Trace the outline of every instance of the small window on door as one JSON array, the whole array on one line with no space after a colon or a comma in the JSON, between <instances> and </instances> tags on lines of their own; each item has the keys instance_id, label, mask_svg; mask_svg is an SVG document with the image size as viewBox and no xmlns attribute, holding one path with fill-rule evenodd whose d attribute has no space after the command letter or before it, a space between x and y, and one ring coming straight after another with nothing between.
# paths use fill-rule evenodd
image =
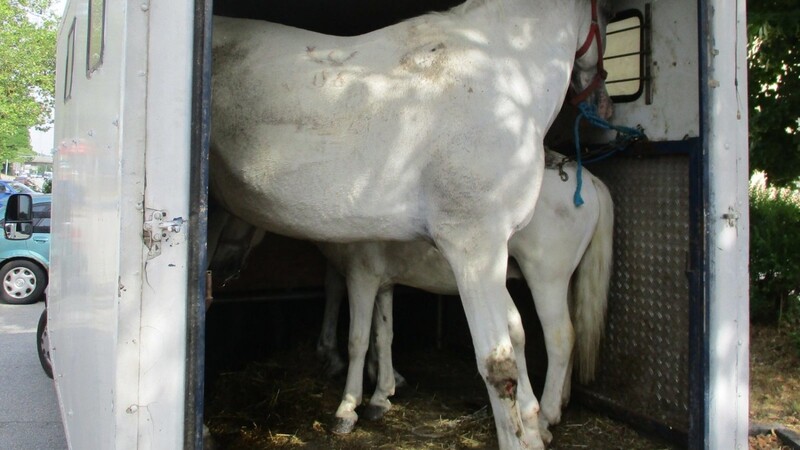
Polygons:
<instances>
[{"instance_id":1,"label":"small window on door","mask_svg":"<svg viewBox=\"0 0 800 450\"><path fill-rule=\"evenodd\" d=\"M87 51L87 78L91 77L92 73L102 66L104 49L105 7L105 0L90 0L88 3L88 28Z\"/></svg>"},{"instance_id":2,"label":"small window on door","mask_svg":"<svg viewBox=\"0 0 800 450\"><path fill-rule=\"evenodd\" d=\"M73 78L74 68L75 46L76 18L73 18L72 24L68 33L65 63L64 70L64 89L63 99L65 103L71 98L72 94Z\"/></svg>"},{"instance_id":3,"label":"small window on door","mask_svg":"<svg viewBox=\"0 0 800 450\"><path fill-rule=\"evenodd\" d=\"M615 102L629 102L638 99L643 92L646 79L643 73L645 55L644 44L644 27L642 15L636 10L627 10L618 13L613 21L608 24L606 35L606 47L604 51L604 67L608 74L606 85L609 94Z\"/></svg>"}]
</instances>

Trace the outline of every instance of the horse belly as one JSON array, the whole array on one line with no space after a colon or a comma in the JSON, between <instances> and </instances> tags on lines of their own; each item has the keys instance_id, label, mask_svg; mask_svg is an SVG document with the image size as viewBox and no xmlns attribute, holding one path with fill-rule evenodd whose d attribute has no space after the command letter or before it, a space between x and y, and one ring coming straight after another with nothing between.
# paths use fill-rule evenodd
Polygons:
<instances>
[{"instance_id":1,"label":"horse belly","mask_svg":"<svg viewBox=\"0 0 800 450\"><path fill-rule=\"evenodd\" d=\"M387 270L391 272L391 277L394 284L401 284L424 290L428 292L445 295L458 295L458 287L452 269L441 253L432 245L425 241L416 241L414 242L389 242L385 244Z\"/></svg>"},{"instance_id":2,"label":"horse belly","mask_svg":"<svg viewBox=\"0 0 800 450\"><path fill-rule=\"evenodd\" d=\"M414 188L417 184L409 173L389 178L343 159L324 161L278 161L275 154L264 152L260 162L251 164L245 162L231 167L228 162L217 161L219 157L213 158L212 185L215 194L232 213L257 226L284 235L312 240L345 242L352 241L398 239L412 239L422 234L423 229Z\"/></svg>"}]
</instances>

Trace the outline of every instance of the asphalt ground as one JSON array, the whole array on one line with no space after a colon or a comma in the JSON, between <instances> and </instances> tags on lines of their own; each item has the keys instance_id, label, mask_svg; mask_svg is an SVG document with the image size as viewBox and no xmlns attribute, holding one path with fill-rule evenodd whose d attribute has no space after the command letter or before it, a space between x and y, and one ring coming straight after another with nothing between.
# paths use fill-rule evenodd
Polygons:
<instances>
[{"instance_id":1,"label":"asphalt ground","mask_svg":"<svg viewBox=\"0 0 800 450\"><path fill-rule=\"evenodd\" d=\"M38 357L36 339L36 331L39 317L44 308L44 302L31 305L9 305L0 303L0 450L59 450L68 448L58 408L56 392L52 380L46 376L41 367Z\"/></svg>"}]
</instances>

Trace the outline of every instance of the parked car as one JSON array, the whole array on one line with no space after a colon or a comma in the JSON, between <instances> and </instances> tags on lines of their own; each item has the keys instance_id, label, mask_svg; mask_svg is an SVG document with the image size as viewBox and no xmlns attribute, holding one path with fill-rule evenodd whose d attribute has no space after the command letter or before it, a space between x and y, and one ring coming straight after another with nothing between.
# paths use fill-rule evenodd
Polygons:
<instances>
[{"instance_id":1,"label":"parked car","mask_svg":"<svg viewBox=\"0 0 800 450\"><path fill-rule=\"evenodd\" d=\"M32 195L33 204L32 208L33 228L33 233L30 239L20 240L7 240L4 234L0 236L0 301L11 304L28 304L38 302L42 297L48 282L50 239L50 229L51 195ZM5 217L6 201L0 207L0 217Z\"/></svg>"},{"instance_id":2,"label":"parked car","mask_svg":"<svg viewBox=\"0 0 800 450\"><path fill-rule=\"evenodd\" d=\"M23 185L37 193L40 192L39 185L32 176L24 175L26 176L19 176L14 179L13 182L19 183Z\"/></svg>"},{"instance_id":3,"label":"parked car","mask_svg":"<svg viewBox=\"0 0 800 450\"><path fill-rule=\"evenodd\" d=\"M40 194L28 186L18 181L14 181L0 180L0 205L4 206L8 197L16 193L22 193L34 195L34 196Z\"/></svg>"}]
</instances>

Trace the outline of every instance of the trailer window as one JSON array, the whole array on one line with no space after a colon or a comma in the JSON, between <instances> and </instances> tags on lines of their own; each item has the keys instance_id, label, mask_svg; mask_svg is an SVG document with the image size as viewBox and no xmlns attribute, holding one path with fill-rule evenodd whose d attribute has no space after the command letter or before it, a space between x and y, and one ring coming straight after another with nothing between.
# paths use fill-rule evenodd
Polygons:
<instances>
[{"instance_id":1,"label":"trailer window","mask_svg":"<svg viewBox=\"0 0 800 450\"><path fill-rule=\"evenodd\" d=\"M644 87L643 63L645 54L644 47L643 19L638 10L627 10L618 13L613 21L608 24L606 36L606 47L604 53L604 64L608 74L606 85L609 94L615 102L626 102L633 101L640 97Z\"/></svg>"},{"instance_id":2,"label":"trailer window","mask_svg":"<svg viewBox=\"0 0 800 450\"><path fill-rule=\"evenodd\" d=\"M91 77L91 74L101 66L103 61L104 37L105 0L90 0L88 4L88 21L87 64L87 77Z\"/></svg>"},{"instance_id":3,"label":"trailer window","mask_svg":"<svg viewBox=\"0 0 800 450\"><path fill-rule=\"evenodd\" d=\"M67 45L65 62L64 73L64 102L67 102L71 97L73 81L74 63L74 49L76 25L76 20L74 17L69 31L66 45Z\"/></svg>"}]
</instances>

